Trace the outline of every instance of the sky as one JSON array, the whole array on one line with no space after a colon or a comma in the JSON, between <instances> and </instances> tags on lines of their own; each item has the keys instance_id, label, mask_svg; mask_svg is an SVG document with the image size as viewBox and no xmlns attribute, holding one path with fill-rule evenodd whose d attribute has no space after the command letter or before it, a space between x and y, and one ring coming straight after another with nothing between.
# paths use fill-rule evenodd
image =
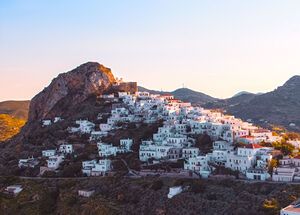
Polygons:
<instances>
[{"instance_id":1,"label":"sky","mask_svg":"<svg viewBox=\"0 0 300 215\"><path fill-rule=\"evenodd\" d=\"M112 0L0 0L0 101L30 99L48 85L59 73L66 72L88 61L96 61L112 69L114 75L129 81L136 81L142 86L152 89L170 91L184 86L220 98L230 97L239 91L262 92L272 91L293 76L300 74L300 0L253 0L249 1L231 0Z\"/></svg>"}]
</instances>

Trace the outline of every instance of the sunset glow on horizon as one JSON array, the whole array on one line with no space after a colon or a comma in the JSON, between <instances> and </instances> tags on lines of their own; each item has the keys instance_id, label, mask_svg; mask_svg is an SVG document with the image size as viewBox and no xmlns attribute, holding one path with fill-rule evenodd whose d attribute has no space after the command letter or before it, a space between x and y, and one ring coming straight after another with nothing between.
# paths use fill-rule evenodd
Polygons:
<instances>
[{"instance_id":1,"label":"sunset glow on horizon","mask_svg":"<svg viewBox=\"0 0 300 215\"><path fill-rule=\"evenodd\" d=\"M111 69L114 75L128 81L137 81L140 86L155 90L172 91L183 86L219 98L228 98L241 91L247 91L255 93L272 91L293 76L300 74L300 23L300 1L292 0L283 1L276 0L230 1L189 1L171 0L161 1L157 0L149 1L90 1L68 0L64 1L12 0L0 1L0 101L30 99L48 85L60 73L67 72L88 61L96 61Z\"/></svg>"}]
</instances>

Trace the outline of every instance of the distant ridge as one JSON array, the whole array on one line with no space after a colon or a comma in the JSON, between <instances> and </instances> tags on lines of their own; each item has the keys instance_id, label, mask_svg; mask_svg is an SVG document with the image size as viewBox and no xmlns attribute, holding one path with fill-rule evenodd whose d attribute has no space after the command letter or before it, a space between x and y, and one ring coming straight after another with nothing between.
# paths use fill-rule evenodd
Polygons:
<instances>
[{"instance_id":1,"label":"distant ridge","mask_svg":"<svg viewBox=\"0 0 300 215\"><path fill-rule=\"evenodd\" d=\"M242 95L244 95L247 94L245 95L250 94L254 94L246 91L242 91L238 93L237 93L231 97L236 97Z\"/></svg>"},{"instance_id":2,"label":"distant ridge","mask_svg":"<svg viewBox=\"0 0 300 215\"><path fill-rule=\"evenodd\" d=\"M28 115L30 100L20 101L9 100L11 101L6 101L0 102L0 114L7 114L11 116L12 117L16 117L22 119L27 119Z\"/></svg>"},{"instance_id":3,"label":"distant ridge","mask_svg":"<svg viewBox=\"0 0 300 215\"><path fill-rule=\"evenodd\" d=\"M170 92L164 91L150 90L146 88L140 86L138 87L139 91L146 91L153 94L171 94L178 99L179 99L186 102L190 102L194 104L202 105L207 103L210 102L216 102L220 99L217 99L203 93L199 92L186 88L180 88Z\"/></svg>"}]
</instances>

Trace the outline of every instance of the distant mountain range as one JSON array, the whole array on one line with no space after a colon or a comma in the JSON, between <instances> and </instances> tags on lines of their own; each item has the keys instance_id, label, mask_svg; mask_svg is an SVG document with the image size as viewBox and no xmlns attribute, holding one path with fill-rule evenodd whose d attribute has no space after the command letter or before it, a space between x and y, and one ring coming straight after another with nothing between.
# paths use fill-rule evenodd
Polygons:
<instances>
[{"instance_id":1,"label":"distant mountain range","mask_svg":"<svg viewBox=\"0 0 300 215\"><path fill-rule=\"evenodd\" d=\"M24 101L6 101L0 102L0 114L7 114L11 116L12 117L14 117L22 119L27 119L28 115L30 101L28 100Z\"/></svg>"}]
</instances>

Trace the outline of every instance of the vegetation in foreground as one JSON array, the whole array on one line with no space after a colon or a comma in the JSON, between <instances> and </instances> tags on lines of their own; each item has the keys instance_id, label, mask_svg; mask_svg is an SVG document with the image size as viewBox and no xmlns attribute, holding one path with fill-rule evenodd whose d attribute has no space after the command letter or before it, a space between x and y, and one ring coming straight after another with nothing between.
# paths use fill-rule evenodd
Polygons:
<instances>
[{"instance_id":1,"label":"vegetation in foreground","mask_svg":"<svg viewBox=\"0 0 300 215\"><path fill-rule=\"evenodd\" d=\"M209 214L254 214L258 215L263 214L278 214L281 209L299 197L300 189L300 185L275 184L261 183L249 183L227 180L218 181L216 180L182 179L160 178L156 177L150 178L131 179L119 177L93 178L82 180L76 179L60 180L52 179L30 180L24 180L10 177L0 178L0 186L4 187L11 184L23 184L24 190L16 197L10 197L3 194L0 195L0 210L5 214ZM182 185L190 188L186 191L170 199L167 198L169 186ZM77 196L78 189L87 189L91 188L95 190L95 195L89 198L84 198Z\"/></svg>"},{"instance_id":2,"label":"vegetation in foreground","mask_svg":"<svg viewBox=\"0 0 300 215\"><path fill-rule=\"evenodd\" d=\"M23 119L16 118L11 116L7 114L0 114L0 142L3 141L10 139L10 138L19 133L20 130L24 125L26 121Z\"/></svg>"}]
</instances>

